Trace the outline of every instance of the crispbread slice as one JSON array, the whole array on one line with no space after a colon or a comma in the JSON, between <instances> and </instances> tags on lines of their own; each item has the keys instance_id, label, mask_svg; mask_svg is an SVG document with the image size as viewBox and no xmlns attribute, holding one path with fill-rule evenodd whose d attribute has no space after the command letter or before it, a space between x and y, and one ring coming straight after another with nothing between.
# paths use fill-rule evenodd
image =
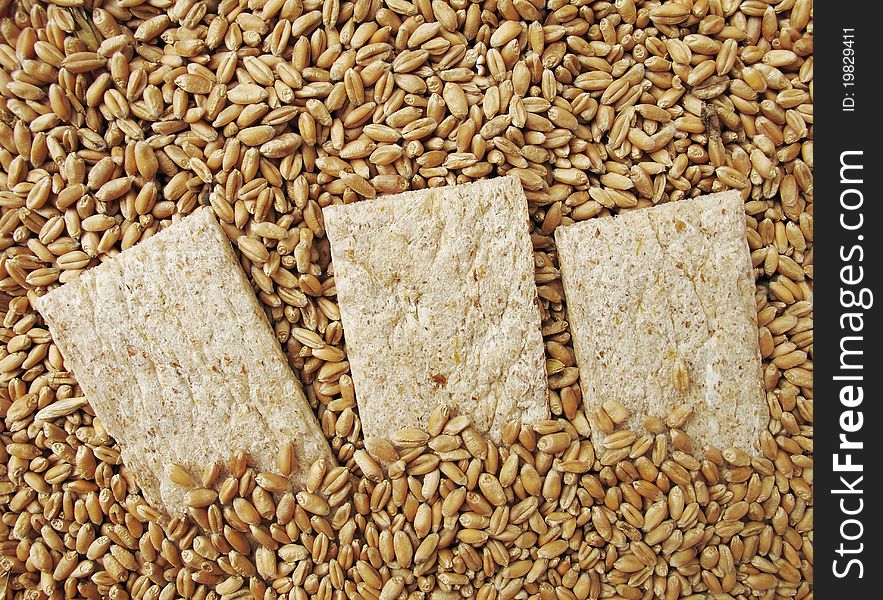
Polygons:
<instances>
[{"instance_id":1,"label":"crispbread slice","mask_svg":"<svg viewBox=\"0 0 883 600\"><path fill-rule=\"evenodd\" d=\"M722 449L732 446L756 451L760 432L769 417L762 388L752 269L745 234L744 206L739 192L725 192L623 213L616 217L591 220L557 229L556 239L574 345L579 366L584 400L596 442L603 437L594 411L606 401L618 401L632 413L624 425L640 433L645 416L667 417L676 407L687 406L694 412L685 429L699 449L706 445Z\"/></svg>"},{"instance_id":2,"label":"crispbread slice","mask_svg":"<svg viewBox=\"0 0 883 600\"><path fill-rule=\"evenodd\" d=\"M329 206L324 211L326 231L330 241L338 299L361 418L366 435L385 437L404 427L425 427L430 412L440 403L450 404L457 412L469 414L477 428L499 441L502 426L512 418L528 423L548 417L544 356L525 195L517 179L507 177L442 188L414 191L353 204Z\"/></svg>"},{"instance_id":3,"label":"crispbread slice","mask_svg":"<svg viewBox=\"0 0 883 600\"><path fill-rule=\"evenodd\" d=\"M125 464L131 469L148 502L174 516L186 510L185 490L168 480L169 469L174 462L198 475L209 462L229 459L236 448L248 450L257 469L274 471L276 454L282 444L295 443L297 462L292 477L294 484L303 484L312 461L323 457L333 462L333 456L315 417L220 226L208 208L203 208L136 246L36 300L36 306L49 326L54 338L104 427L119 442Z\"/></svg>"}]
</instances>

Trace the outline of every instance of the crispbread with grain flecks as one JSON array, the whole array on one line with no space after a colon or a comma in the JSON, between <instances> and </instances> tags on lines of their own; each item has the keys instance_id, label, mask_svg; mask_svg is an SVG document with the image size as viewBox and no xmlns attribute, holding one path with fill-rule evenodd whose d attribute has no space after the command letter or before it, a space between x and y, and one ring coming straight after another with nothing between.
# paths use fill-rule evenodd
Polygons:
<instances>
[{"instance_id":1,"label":"crispbread with grain flecks","mask_svg":"<svg viewBox=\"0 0 883 600\"><path fill-rule=\"evenodd\" d=\"M616 217L600 218L558 228L556 238L569 319L585 403L596 445L605 436L597 411L606 403L625 408L631 415L620 424L640 433L646 416L663 418L693 410L685 429L699 450L706 445L721 449L733 446L750 451L759 449L759 434L766 425L768 413L763 392L752 267L746 240L744 204L739 193L732 191L623 212Z\"/></svg>"},{"instance_id":2,"label":"crispbread with grain flecks","mask_svg":"<svg viewBox=\"0 0 883 600\"><path fill-rule=\"evenodd\" d=\"M518 179L506 177L447 187L412 191L348 205L332 205L324 209L325 224L331 247L337 293L363 430L367 435L387 438L404 427L426 427L430 412L439 404L449 404L456 413L469 415L476 428L499 442L502 428L511 419L527 424L549 417L544 357L526 198Z\"/></svg>"},{"instance_id":3,"label":"crispbread with grain flecks","mask_svg":"<svg viewBox=\"0 0 883 600\"><path fill-rule=\"evenodd\" d=\"M186 511L186 490L171 481L168 475L173 463L198 476L209 462L228 460L236 449L246 449L257 470L275 471L275 459L281 445L294 443L296 460L291 479L294 484L303 485L312 462L320 458L335 461L312 410L221 227L208 208L202 208L150 238L36 300L36 307L46 320L54 338L100 421L120 445L122 457L150 504L175 516Z\"/></svg>"}]
</instances>

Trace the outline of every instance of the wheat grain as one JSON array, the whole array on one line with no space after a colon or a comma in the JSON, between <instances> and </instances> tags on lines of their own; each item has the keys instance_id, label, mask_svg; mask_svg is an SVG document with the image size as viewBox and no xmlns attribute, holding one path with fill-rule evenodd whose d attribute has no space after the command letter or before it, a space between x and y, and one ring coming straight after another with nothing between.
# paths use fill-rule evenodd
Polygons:
<instances>
[{"instance_id":1,"label":"wheat grain","mask_svg":"<svg viewBox=\"0 0 883 600\"><path fill-rule=\"evenodd\" d=\"M89 597L397 598L402 594L452 593L462 597L668 597L768 593L803 599L812 595L812 440L813 112L812 3L800 0L775 7L752 1L718 11L714 2L500 2L427 0L262 2L142 4L10 3L0 29L0 54L5 88L0 133L0 291L4 305L0 362L3 390L0 567L15 597L59 593ZM342 465L313 464L306 490L283 490L282 478L297 458L280 449L279 473L254 473L243 454L196 475L169 469L171 482L190 487L190 516L170 522L145 504L111 440L89 408L27 298L64 282L154 234L201 204L209 204L226 228ZM364 440L346 354L321 211L328 204L506 174L518 176L527 193L552 396L550 423L507 427L500 448L484 441L467 418L439 407L425 431L408 431L394 441ZM757 458L695 447L682 430L690 414L646 415L646 437L616 427L628 416L613 404L597 414L606 436L594 457L578 386L553 238L557 226L727 188L740 189L746 201L746 230L755 267L759 332L770 417Z\"/></svg>"}]
</instances>

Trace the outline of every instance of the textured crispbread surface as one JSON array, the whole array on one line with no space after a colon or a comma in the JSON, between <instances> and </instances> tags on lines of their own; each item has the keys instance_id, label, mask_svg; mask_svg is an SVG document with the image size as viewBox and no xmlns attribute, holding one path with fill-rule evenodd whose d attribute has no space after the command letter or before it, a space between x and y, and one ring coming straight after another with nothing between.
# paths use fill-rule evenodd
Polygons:
<instances>
[{"instance_id":1,"label":"textured crispbread surface","mask_svg":"<svg viewBox=\"0 0 883 600\"><path fill-rule=\"evenodd\" d=\"M733 445L746 450L757 450L759 433L766 423L767 410L762 389L754 293L755 289L746 237L743 201L737 192L723 192L558 228L556 238L569 318L581 377L581 384L596 443L601 435L592 414L595 407L608 400L617 400L632 412L625 425L640 433L644 417L654 415L664 419L676 406L688 404L694 412L686 427L698 449L707 444L722 450ZM677 360L687 367L690 383L685 391L678 391L672 377Z\"/></svg>"},{"instance_id":2,"label":"textured crispbread surface","mask_svg":"<svg viewBox=\"0 0 883 600\"><path fill-rule=\"evenodd\" d=\"M118 441L125 461L151 504L175 516L185 511L184 490L167 479L171 463L180 464L197 476L212 461L229 459L235 449L248 449L258 470L275 470L275 458L281 444L294 442L298 461L292 480L302 484L314 459L334 459L311 409L224 234L210 210L202 208L189 217L38 299L37 306L89 401L109 433Z\"/></svg>"},{"instance_id":3,"label":"textured crispbread surface","mask_svg":"<svg viewBox=\"0 0 883 600\"><path fill-rule=\"evenodd\" d=\"M525 195L518 180L506 177L451 187L415 191L348 205L328 206L324 211L326 229L331 245L336 286L360 414L366 435L385 437L404 427L425 426L430 412L440 403L448 403L461 413L470 414L476 427L498 441L502 426L511 418L527 423L549 417L544 360Z\"/></svg>"}]
</instances>

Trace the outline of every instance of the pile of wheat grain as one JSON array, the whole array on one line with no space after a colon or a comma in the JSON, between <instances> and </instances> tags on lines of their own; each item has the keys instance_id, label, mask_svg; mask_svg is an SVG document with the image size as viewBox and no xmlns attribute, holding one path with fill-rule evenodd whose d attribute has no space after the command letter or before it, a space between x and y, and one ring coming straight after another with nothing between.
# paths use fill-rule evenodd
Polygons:
<instances>
[{"instance_id":1,"label":"pile of wheat grain","mask_svg":"<svg viewBox=\"0 0 883 600\"><path fill-rule=\"evenodd\" d=\"M813 27L810 0L679 0L663 2L567 0L51 0L1 0L0 15L0 294L7 307L0 330L0 589L17 598L206 599L343 599L453 598L566 600L592 598L812 598L813 557L812 239L813 235ZM298 457L280 453L279 474L255 472L241 452L201 473L174 472L177 482L190 487L191 515L168 523L143 501L115 446L90 408L29 300L157 232L201 203L211 205L234 244L341 465L315 464L307 490L288 490L280 477ZM509 427L500 448L483 439L464 415L434 414L429 432L404 431L392 441L363 439L344 343L321 207L405 190L448 185L508 173L520 177L528 196L554 418L530 428ZM743 192L757 287L759 333L770 418L756 458L732 449L696 449L681 428L690 414L649 416L646 436L618 428L623 407L606 405L607 436L592 441L581 400L552 233L557 226L727 188Z\"/></svg>"}]
</instances>

